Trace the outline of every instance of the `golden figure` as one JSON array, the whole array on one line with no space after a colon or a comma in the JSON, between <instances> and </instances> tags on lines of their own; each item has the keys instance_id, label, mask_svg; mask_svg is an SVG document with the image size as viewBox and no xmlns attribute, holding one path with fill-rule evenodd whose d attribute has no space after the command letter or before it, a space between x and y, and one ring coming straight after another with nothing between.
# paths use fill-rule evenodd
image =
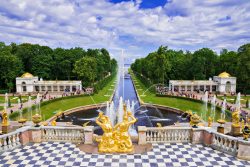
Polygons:
<instances>
[{"instance_id":1,"label":"golden figure","mask_svg":"<svg viewBox=\"0 0 250 167\"><path fill-rule=\"evenodd\" d=\"M136 118L133 116L131 112L126 112L126 107L124 107L124 111L123 122L120 123L116 125L113 129L110 121L108 117L103 114L103 112L100 112L98 118L97 116L96 122L102 129L104 133L101 137L102 138L97 138L96 141L99 142L98 149L99 152L106 153L116 153L114 152L121 153L128 153L133 151L133 146L132 141L128 132L130 126L136 122Z\"/></svg>"},{"instance_id":2,"label":"golden figure","mask_svg":"<svg viewBox=\"0 0 250 167\"><path fill-rule=\"evenodd\" d=\"M124 153L128 153L133 151L134 147L133 149L132 141L128 132L130 126L133 124L137 121L135 117L133 116L131 112L126 112L126 110L124 110L123 122L120 123L115 126L114 129L115 143L116 141L117 148L116 152ZM131 120L128 119L131 118Z\"/></svg>"},{"instance_id":3,"label":"golden figure","mask_svg":"<svg viewBox=\"0 0 250 167\"><path fill-rule=\"evenodd\" d=\"M3 120L2 121L2 126L8 126L8 116L6 110L3 110L2 115Z\"/></svg>"},{"instance_id":4,"label":"golden figure","mask_svg":"<svg viewBox=\"0 0 250 167\"><path fill-rule=\"evenodd\" d=\"M51 123L52 126L56 126L57 124L56 120L53 120Z\"/></svg>"},{"instance_id":5,"label":"golden figure","mask_svg":"<svg viewBox=\"0 0 250 167\"><path fill-rule=\"evenodd\" d=\"M250 133L250 129L248 125L246 124L242 130L243 134L243 140L249 141L248 140L248 138Z\"/></svg>"},{"instance_id":6,"label":"golden figure","mask_svg":"<svg viewBox=\"0 0 250 167\"><path fill-rule=\"evenodd\" d=\"M208 127L212 127L212 118L210 116L208 119Z\"/></svg>"},{"instance_id":7,"label":"golden figure","mask_svg":"<svg viewBox=\"0 0 250 167\"><path fill-rule=\"evenodd\" d=\"M99 142L98 149L99 152L106 153L115 152L116 150L115 146L115 142L113 138L113 129L110 121L108 117L103 114L103 112L100 112L96 120L96 122L102 129L104 133L103 134L100 139L96 139L97 142Z\"/></svg>"},{"instance_id":8,"label":"golden figure","mask_svg":"<svg viewBox=\"0 0 250 167\"><path fill-rule=\"evenodd\" d=\"M239 114L239 110L238 112L237 110L233 112L232 115L232 126L236 127L240 127L239 121L240 123Z\"/></svg>"}]
</instances>

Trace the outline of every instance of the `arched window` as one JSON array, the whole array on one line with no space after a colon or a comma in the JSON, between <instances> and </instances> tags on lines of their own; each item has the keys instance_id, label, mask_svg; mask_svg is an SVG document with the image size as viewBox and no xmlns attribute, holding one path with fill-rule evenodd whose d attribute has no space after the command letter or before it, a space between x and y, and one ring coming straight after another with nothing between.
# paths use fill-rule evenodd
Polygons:
<instances>
[{"instance_id":1,"label":"arched window","mask_svg":"<svg viewBox=\"0 0 250 167\"><path fill-rule=\"evenodd\" d=\"M226 83L225 90L226 93L230 93L231 91L231 84L228 80Z\"/></svg>"},{"instance_id":2,"label":"arched window","mask_svg":"<svg viewBox=\"0 0 250 167\"><path fill-rule=\"evenodd\" d=\"M25 82L22 82L22 92L26 92L27 91L26 84Z\"/></svg>"}]
</instances>

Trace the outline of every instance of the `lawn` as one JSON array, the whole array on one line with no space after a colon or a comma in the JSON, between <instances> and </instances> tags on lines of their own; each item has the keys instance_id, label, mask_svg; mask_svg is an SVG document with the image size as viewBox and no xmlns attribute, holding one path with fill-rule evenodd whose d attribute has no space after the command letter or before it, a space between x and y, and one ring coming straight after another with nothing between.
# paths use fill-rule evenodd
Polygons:
<instances>
[{"instance_id":1,"label":"lawn","mask_svg":"<svg viewBox=\"0 0 250 167\"><path fill-rule=\"evenodd\" d=\"M140 97L143 102L148 103L157 104L179 109L183 111L191 110L194 112L195 112L205 120L207 120L207 117L210 115L211 111L211 107L208 107L208 111L205 115L205 105L201 103L193 101L183 99L172 97L158 97L154 94L156 93L151 93L150 91L146 91L147 89L143 84L136 76L132 74L132 78L135 84L135 86ZM216 120L220 118L221 112L218 108L214 114L214 120ZM227 117L227 120L229 120L229 117Z\"/></svg>"},{"instance_id":2,"label":"lawn","mask_svg":"<svg viewBox=\"0 0 250 167\"><path fill-rule=\"evenodd\" d=\"M95 94L91 96L85 96L75 97L63 99L53 102L41 106L41 111L43 120L46 120L53 116L56 113L60 111L64 111L69 109L81 106L95 104L104 103L102 102L108 101L113 92L116 78L114 77L103 89L98 92L98 94ZM31 113L27 112L23 116L29 120L30 120L31 116ZM16 120L18 118L16 117L12 119ZM35 113L35 111L33 111L33 116Z\"/></svg>"},{"instance_id":3,"label":"lawn","mask_svg":"<svg viewBox=\"0 0 250 167\"><path fill-rule=\"evenodd\" d=\"M18 103L19 96L15 96L9 95L10 102L13 103ZM22 96L21 99L22 97L22 102L27 102L28 100L28 96ZM5 96L0 96L0 103L5 103ZM33 96L31 98L33 99L37 97Z\"/></svg>"},{"instance_id":4,"label":"lawn","mask_svg":"<svg viewBox=\"0 0 250 167\"><path fill-rule=\"evenodd\" d=\"M235 102L235 100L236 96L226 96L227 103L228 102L234 104ZM246 105L246 102L248 98L250 101L250 96L241 96L241 104ZM219 96L216 98L222 99L220 100L224 100L225 97L223 96Z\"/></svg>"}]
</instances>

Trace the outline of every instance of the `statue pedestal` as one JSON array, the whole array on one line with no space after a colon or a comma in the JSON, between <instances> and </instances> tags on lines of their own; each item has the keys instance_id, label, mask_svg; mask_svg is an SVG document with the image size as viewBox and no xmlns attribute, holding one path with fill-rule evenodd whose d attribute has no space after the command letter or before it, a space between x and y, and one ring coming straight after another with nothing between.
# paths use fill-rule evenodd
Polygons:
<instances>
[{"instance_id":1,"label":"statue pedestal","mask_svg":"<svg viewBox=\"0 0 250 167\"><path fill-rule=\"evenodd\" d=\"M229 133L233 136L240 136L241 134L240 128L241 130L240 126L236 126L232 125L231 128L231 132Z\"/></svg>"},{"instance_id":2,"label":"statue pedestal","mask_svg":"<svg viewBox=\"0 0 250 167\"><path fill-rule=\"evenodd\" d=\"M10 126L8 125L2 125L2 132L3 134L7 134L10 130Z\"/></svg>"},{"instance_id":3,"label":"statue pedestal","mask_svg":"<svg viewBox=\"0 0 250 167\"><path fill-rule=\"evenodd\" d=\"M224 127L220 126L217 127L217 132L220 133L224 134Z\"/></svg>"}]
</instances>

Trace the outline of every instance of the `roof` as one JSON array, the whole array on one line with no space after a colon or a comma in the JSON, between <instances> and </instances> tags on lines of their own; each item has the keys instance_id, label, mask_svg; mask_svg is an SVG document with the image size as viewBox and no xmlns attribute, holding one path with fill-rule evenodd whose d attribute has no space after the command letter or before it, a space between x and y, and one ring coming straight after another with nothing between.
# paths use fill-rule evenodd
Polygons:
<instances>
[{"instance_id":1,"label":"roof","mask_svg":"<svg viewBox=\"0 0 250 167\"><path fill-rule=\"evenodd\" d=\"M211 80L171 80L169 81L171 84L178 85L217 85L217 83Z\"/></svg>"},{"instance_id":2,"label":"roof","mask_svg":"<svg viewBox=\"0 0 250 167\"><path fill-rule=\"evenodd\" d=\"M25 73L20 77L23 78L33 78L34 76L30 73L27 72Z\"/></svg>"},{"instance_id":3,"label":"roof","mask_svg":"<svg viewBox=\"0 0 250 167\"><path fill-rule=\"evenodd\" d=\"M230 74L226 72L223 72L219 74L218 77L225 78L231 77L231 75Z\"/></svg>"}]
</instances>

